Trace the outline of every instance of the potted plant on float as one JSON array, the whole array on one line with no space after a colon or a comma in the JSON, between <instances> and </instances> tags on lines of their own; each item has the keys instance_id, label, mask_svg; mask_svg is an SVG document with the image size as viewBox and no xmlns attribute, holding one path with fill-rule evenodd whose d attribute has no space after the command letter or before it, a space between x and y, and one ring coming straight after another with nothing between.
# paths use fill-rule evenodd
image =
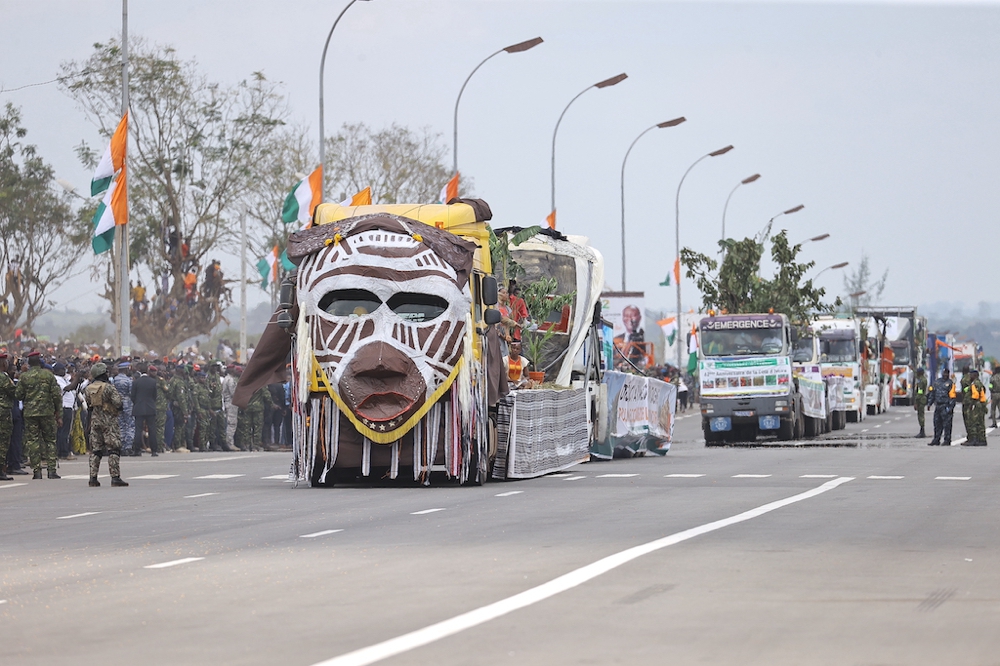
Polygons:
<instances>
[{"instance_id":1,"label":"potted plant on float","mask_svg":"<svg viewBox=\"0 0 1000 666\"><path fill-rule=\"evenodd\" d=\"M545 359L546 346L556 332L550 328L544 331L538 330L525 330L522 334L522 354L528 360L531 370L528 371L528 378L534 384L540 384L544 382L545 372L541 369Z\"/></svg>"},{"instance_id":2,"label":"potted plant on float","mask_svg":"<svg viewBox=\"0 0 1000 666\"><path fill-rule=\"evenodd\" d=\"M565 306L572 304L575 297L575 291L567 294L554 295L559 285L554 277L542 277L521 287L520 295L524 300L530 319L539 328L531 331L526 330L522 335L522 351L532 367L528 378L537 383L544 381L544 372L542 368L548 349L548 344L557 332L555 326L549 319L553 312L561 314Z\"/></svg>"}]
</instances>

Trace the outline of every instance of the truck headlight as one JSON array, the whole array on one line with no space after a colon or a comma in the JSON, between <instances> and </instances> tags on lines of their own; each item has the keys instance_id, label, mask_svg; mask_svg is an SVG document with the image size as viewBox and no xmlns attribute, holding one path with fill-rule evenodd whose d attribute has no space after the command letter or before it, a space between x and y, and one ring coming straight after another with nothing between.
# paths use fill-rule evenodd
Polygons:
<instances>
[{"instance_id":1,"label":"truck headlight","mask_svg":"<svg viewBox=\"0 0 1000 666\"><path fill-rule=\"evenodd\" d=\"M705 414L710 414L714 413L714 409L712 405L710 404L703 404L701 408L702 413Z\"/></svg>"}]
</instances>

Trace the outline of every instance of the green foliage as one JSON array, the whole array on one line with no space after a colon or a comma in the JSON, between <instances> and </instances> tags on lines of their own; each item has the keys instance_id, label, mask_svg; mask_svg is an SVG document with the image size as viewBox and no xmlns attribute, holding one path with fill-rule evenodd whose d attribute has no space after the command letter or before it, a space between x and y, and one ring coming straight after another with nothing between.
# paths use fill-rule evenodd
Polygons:
<instances>
[{"instance_id":1,"label":"green foliage","mask_svg":"<svg viewBox=\"0 0 1000 666\"><path fill-rule=\"evenodd\" d=\"M771 238L770 256L776 267L773 277L767 280L760 275L761 261L765 251L764 242L749 237L739 241L727 239L719 243L726 252L721 264L714 259L687 248L682 249L681 258L687 277L694 280L702 294L704 308L732 314L766 312L770 310L787 315L793 321L804 321L817 312L829 312L841 304L839 297L833 305L823 303L825 289L815 287L811 279L804 279L807 272L814 267L815 262L800 263L796 261L802 245L790 245L785 230Z\"/></svg>"},{"instance_id":2,"label":"green foliage","mask_svg":"<svg viewBox=\"0 0 1000 666\"><path fill-rule=\"evenodd\" d=\"M561 312L563 307L574 303L576 291L561 295L554 295L559 285L554 277L544 277L522 286L519 294L525 303L531 320L539 325L545 322L552 312Z\"/></svg>"},{"instance_id":3,"label":"green foliage","mask_svg":"<svg viewBox=\"0 0 1000 666\"><path fill-rule=\"evenodd\" d=\"M532 371L542 371L542 366L549 347L548 343L555 336L555 331L552 327L545 331L524 331L522 334L522 353L528 359Z\"/></svg>"},{"instance_id":4,"label":"green foliage","mask_svg":"<svg viewBox=\"0 0 1000 666\"><path fill-rule=\"evenodd\" d=\"M489 226L490 239L489 244L494 275L500 284L507 288L511 280L517 280L524 272L523 267L514 259L510 249L511 245L518 246L537 235L541 230L541 226L536 225L522 230L510 237L506 231L498 235Z\"/></svg>"},{"instance_id":5,"label":"green foliage","mask_svg":"<svg viewBox=\"0 0 1000 666\"><path fill-rule=\"evenodd\" d=\"M855 306L868 306L879 301L885 288L888 275L888 267L879 278L874 280L870 264L870 257L863 251L860 260L856 268L844 275L843 281L845 301ZM851 294L865 292L855 298L850 298Z\"/></svg>"}]
</instances>

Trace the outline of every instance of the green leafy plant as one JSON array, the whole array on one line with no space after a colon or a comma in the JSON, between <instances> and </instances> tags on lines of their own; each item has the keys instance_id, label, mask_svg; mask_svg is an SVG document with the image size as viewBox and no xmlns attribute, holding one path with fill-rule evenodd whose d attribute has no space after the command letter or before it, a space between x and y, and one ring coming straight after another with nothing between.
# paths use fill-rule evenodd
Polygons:
<instances>
[{"instance_id":1,"label":"green leafy plant","mask_svg":"<svg viewBox=\"0 0 1000 666\"><path fill-rule=\"evenodd\" d=\"M545 331L525 331L522 336L522 354L528 359L531 371L541 372L548 346L549 341L555 336L555 330L551 328Z\"/></svg>"},{"instance_id":2,"label":"green leafy plant","mask_svg":"<svg viewBox=\"0 0 1000 666\"><path fill-rule=\"evenodd\" d=\"M576 291L561 295L553 295L559 285L554 277L543 277L521 287L519 296L524 300L529 314L529 318L538 325L544 324L553 311L561 313L564 306L572 304L575 298Z\"/></svg>"}]
</instances>

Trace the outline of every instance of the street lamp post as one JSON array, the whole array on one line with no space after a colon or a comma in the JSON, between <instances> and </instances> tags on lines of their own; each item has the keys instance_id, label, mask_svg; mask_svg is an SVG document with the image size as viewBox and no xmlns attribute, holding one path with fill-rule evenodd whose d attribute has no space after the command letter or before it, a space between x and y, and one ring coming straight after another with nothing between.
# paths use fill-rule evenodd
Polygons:
<instances>
[{"instance_id":1,"label":"street lamp post","mask_svg":"<svg viewBox=\"0 0 1000 666\"><path fill-rule=\"evenodd\" d=\"M556 139L559 127L565 114L573 103L588 90L595 88L604 88L614 86L627 78L627 73L622 73L613 77L609 78L587 87L571 99L560 115L555 126L552 143L551 168L551 208L554 214L556 209L555 190Z\"/></svg>"},{"instance_id":2,"label":"street lamp post","mask_svg":"<svg viewBox=\"0 0 1000 666\"><path fill-rule=\"evenodd\" d=\"M468 83L476 72L489 60L503 52L510 53L518 53L528 50L544 42L541 37L536 37L501 49L491 54L477 65L468 76L463 83L460 89L455 105L453 123L453 174L458 172L457 152L458 130L458 118L459 104L463 93Z\"/></svg>"},{"instance_id":3,"label":"street lamp post","mask_svg":"<svg viewBox=\"0 0 1000 666\"><path fill-rule=\"evenodd\" d=\"M326 177L325 162L325 140L324 117L324 82L325 62L328 49L333 33L339 22L348 9L359 0L350 0L337 17L332 26L325 41L321 59L319 75L319 160L322 171L321 190L321 201L325 199L325 181Z\"/></svg>"},{"instance_id":4,"label":"street lamp post","mask_svg":"<svg viewBox=\"0 0 1000 666\"><path fill-rule=\"evenodd\" d=\"M731 145L706 154L696 160L684 173L678 185L675 200L675 227L676 261L679 261L680 253L679 226L679 199L681 188L687 176L697 164L710 157L720 156L731 151L734 147ZM678 331L681 330L682 321L681 316L682 310L681 287L679 278L676 282L677 321ZM682 339L678 334L677 359L677 367L679 374L681 371L682 355L680 339Z\"/></svg>"},{"instance_id":5,"label":"street lamp post","mask_svg":"<svg viewBox=\"0 0 1000 666\"><path fill-rule=\"evenodd\" d=\"M722 227L720 240L725 240L726 236L726 214L730 200L736 190L745 185L755 182L760 178L760 174L754 174L746 178L741 181L732 189L727 198L724 207L722 219Z\"/></svg>"},{"instance_id":6,"label":"street lamp post","mask_svg":"<svg viewBox=\"0 0 1000 666\"><path fill-rule=\"evenodd\" d=\"M821 274L829 270L845 268L850 263L846 261L840 263L829 266L821 270L813 279L813 281L817 280Z\"/></svg>"},{"instance_id":7,"label":"street lamp post","mask_svg":"<svg viewBox=\"0 0 1000 666\"><path fill-rule=\"evenodd\" d=\"M759 241L762 242L769 236L774 220L784 215L789 215L804 209L804 205L801 204L781 212L771 218L768 223L764 228L759 236Z\"/></svg>"},{"instance_id":8,"label":"street lamp post","mask_svg":"<svg viewBox=\"0 0 1000 666\"><path fill-rule=\"evenodd\" d=\"M635 138L628 149L623 160L621 172L621 260L622 264L621 287L622 292L626 291L626 246L625 215L625 194L624 190L625 182L625 169L628 158L632 149L636 144L640 138L650 131L657 128L666 128L676 126L686 121L686 117L681 117L671 120L656 124L646 129Z\"/></svg>"},{"instance_id":9,"label":"street lamp post","mask_svg":"<svg viewBox=\"0 0 1000 666\"><path fill-rule=\"evenodd\" d=\"M830 237L830 233L826 233L809 238L798 244L803 245L810 242L816 242L824 240Z\"/></svg>"}]
</instances>

